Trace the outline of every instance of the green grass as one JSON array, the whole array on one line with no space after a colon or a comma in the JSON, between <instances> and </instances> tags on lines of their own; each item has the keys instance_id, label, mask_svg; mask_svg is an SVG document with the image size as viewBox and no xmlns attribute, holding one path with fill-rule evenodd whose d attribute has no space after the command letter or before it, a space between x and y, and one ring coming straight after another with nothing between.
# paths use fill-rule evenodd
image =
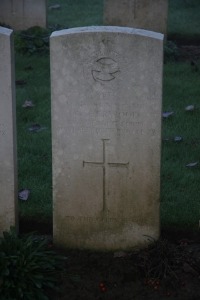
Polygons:
<instances>
[{"instance_id":1,"label":"green grass","mask_svg":"<svg viewBox=\"0 0 200 300\"><path fill-rule=\"evenodd\" d=\"M188 62L167 62L164 67L164 88L163 111L174 111L174 115L163 122L163 137L183 136L183 142L179 143L170 142L163 142L162 154L161 197L161 221L163 226L173 225L178 226L197 227L199 218L200 206L199 202L200 196L199 184L200 180L200 168L189 169L184 166L188 163L199 160L200 140L199 136L200 128L200 108L199 97L200 93L199 72L195 73ZM49 55L23 55L16 52L16 79L28 80L24 87L17 87L17 112L18 148L19 189L28 188L32 191L29 200L24 202L20 201L20 219L31 220L51 223L52 217L52 182L51 159L51 129L50 94ZM61 10L49 11L49 25L60 24L64 27L71 27L102 24L103 0L60 0ZM171 37L173 32L180 36L191 37L196 37L196 18L197 0L170 0L169 34ZM33 123L38 123L46 129L37 133L32 133L27 130ZM190 26L186 26L187 15L191 15L191 10L186 8L193 5L194 22ZM22 105L26 99L32 100L35 105L33 109L23 109ZM195 104L197 108L193 113L186 113L184 107L191 104ZM33 70L25 70L27 66L32 66ZM55 4L55 1L51 0L48 5ZM190 32L187 27L191 27Z\"/></svg>"},{"instance_id":2,"label":"green grass","mask_svg":"<svg viewBox=\"0 0 200 300\"><path fill-rule=\"evenodd\" d=\"M17 120L18 142L18 163L19 189L27 188L31 189L30 199L26 202L20 203L20 216L35 217L45 219L50 217L52 213L51 169L51 131L50 108L50 85L49 62L49 56L27 56L18 54L16 57L16 79L22 79L27 81L27 85L24 87L17 87ZM37 123L43 127L46 127L45 130L37 133L31 133L28 129L31 125ZM35 107L30 109L21 108L26 99L30 99L34 103ZM29 71L23 70L30 65L34 69Z\"/></svg>"},{"instance_id":3,"label":"green grass","mask_svg":"<svg viewBox=\"0 0 200 300\"><path fill-rule=\"evenodd\" d=\"M194 43L194 39L198 43L199 43L200 35L200 1L198 0L169 0L168 24L168 38L171 39L175 39L176 41L183 42L188 41L186 42Z\"/></svg>"},{"instance_id":4,"label":"green grass","mask_svg":"<svg viewBox=\"0 0 200 300\"><path fill-rule=\"evenodd\" d=\"M200 168L187 168L186 164L193 162L199 161L200 145L200 139L199 135L200 129L200 103L199 98L200 92L199 77L199 73L193 72L189 63L168 63L165 65L164 80L164 92L163 107L164 111L173 111L174 115L163 121L163 138L169 138L172 140L163 142L162 153L162 175L161 179L162 183L161 196L161 220L163 225L194 225L197 229L200 210L200 191L199 187L200 175ZM192 112L186 112L185 107L192 104L197 108ZM173 142L172 139L176 136L183 136L183 142Z\"/></svg>"},{"instance_id":5,"label":"green grass","mask_svg":"<svg viewBox=\"0 0 200 300\"><path fill-rule=\"evenodd\" d=\"M98 25L102 25L103 19L103 0L67 0L69 1L64 0L60 0L57 2L61 5L61 9L55 10L53 10L49 13L48 22L50 26L53 24L59 24L63 26L68 28L84 26ZM55 4L55 0L49 0L49 5L51 5Z\"/></svg>"},{"instance_id":6,"label":"green grass","mask_svg":"<svg viewBox=\"0 0 200 300\"><path fill-rule=\"evenodd\" d=\"M77 27L82 26L99 25L103 25L103 6L104 0L60 0L56 3L54 0L50 0L47 2L51 5L58 3L61 5L61 9L55 10L50 11L48 17L48 22L50 26L54 24L59 24L67 28ZM194 38L197 42L200 38L200 24L199 20L200 2L199 0L169 0L168 23L168 39L174 39L178 41L185 41L190 42L194 40Z\"/></svg>"}]
</instances>

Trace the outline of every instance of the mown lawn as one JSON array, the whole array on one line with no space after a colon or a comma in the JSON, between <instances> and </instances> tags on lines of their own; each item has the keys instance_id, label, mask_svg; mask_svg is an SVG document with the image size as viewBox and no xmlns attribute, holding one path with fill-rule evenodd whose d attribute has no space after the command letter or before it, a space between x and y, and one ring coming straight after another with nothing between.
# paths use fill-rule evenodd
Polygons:
<instances>
[{"instance_id":1,"label":"mown lawn","mask_svg":"<svg viewBox=\"0 0 200 300\"><path fill-rule=\"evenodd\" d=\"M200 180L200 169L199 165L189 168L185 165L199 160L200 146L200 124L199 120L200 114L200 82L199 72L194 72L189 61L171 61L167 60L164 67L163 111L174 111L173 115L167 119L163 120L163 134L162 161L161 184L161 222L163 226L185 226L198 228L200 191L198 187ZM28 188L31 192L28 201L20 201L20 220L32 220L38 222L52 222L52 186L51 155L51 121L49 53L31 55L16 53L16 79L22 79L27 81L26 85L17 87L17 113L18 149L19 189ZM103 0L61 0L57 1L61 6L60 10L49 10L49 26L59 24L64 28L93 25L102 25L103 5ZM197 12L200 5L199 0L170 0L168 29L168 37L183 40L196 43L200 33ZM29 131L30 126L34 124L40 124L43 129L39 132L35 133ZM35 106L29 110L22 107L25 100L32 100ZM195 105L194 111L186 113L185 106ZM182 142L176 142L172 140L177 136L182 136ZM50 0L49 5L55 4L54 0Z\"/></svg>"}]
</instances>

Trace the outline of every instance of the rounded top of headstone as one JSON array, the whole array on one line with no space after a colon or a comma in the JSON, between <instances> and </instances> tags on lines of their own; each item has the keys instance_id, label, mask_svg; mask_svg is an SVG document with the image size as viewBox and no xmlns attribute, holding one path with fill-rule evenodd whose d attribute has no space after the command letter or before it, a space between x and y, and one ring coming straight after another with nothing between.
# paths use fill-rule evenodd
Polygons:
<instances>
[{"instance_id":1,"label":"rounded top of headstone","mask_svg":"<svg viewBox=\"0 0 200 300\"><path fill-rule=\"evenodd\" d=\"M85 33L102 32L119 33L130 34L148 37L162 40L164 39L164 35L160 33L146 30L134 28L127 27L111 26L90 26L86 27L80 27L67 29L56 31L51 34L51 37L56 37L64 35L76 34Z\"/></svg>"},{"instance_id":2,"label":"rounded top of headstone","mask_svg":"<svg viewBox=\"0 0 200 300\"><path fill-rule=\"evenodd\" d=\"M10 35L13 31L14 30L4 27L0 26L0 34Z\"/></svg>"}]
</instances>

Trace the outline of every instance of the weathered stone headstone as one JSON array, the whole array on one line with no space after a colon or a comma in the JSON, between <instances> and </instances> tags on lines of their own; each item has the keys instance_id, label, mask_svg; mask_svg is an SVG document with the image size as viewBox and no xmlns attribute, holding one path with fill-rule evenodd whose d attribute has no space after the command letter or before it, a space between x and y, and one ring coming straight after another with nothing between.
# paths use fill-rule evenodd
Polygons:
<instances>
[{"instance_id":1,"label":"weathered stone headstone","mask_svg":"<svg viewBox=\"0 0 200 300\"><path fill-rule=\"evenodd\" d=\"M104 24L107 25L124 26L138 28L160 32L166 34L167 32L167 26L168 4L168 0L108 0L104 0Z\"/></svg>"},{"instance_id":2,"label":"weathered stone headstone","mask_svg":"<svg viewBox=\"0 0 200 300\"><path fill-rule=\"evenodd\" d=\"M0 23L2 23L8 25L12 28L16 30L22 30L27 29L34 26L46 27L47 19L46 10L47 12L47 5L46 0L0 0Z\"/></svg>"},{"instance_id":3,"label":"weathered stone headstone","mask_svg":"<svg viewBox=\"0 0 200 300\"><path fill-rule=\"evenodd\" d=\"M51 39L52 126L53 160L54 235L54 242L64 247L85 248L103 250L129 249L135 246L144 246L148 240L148 235L156 239L159 235L159 203L160 169L161 117L163 49L163 34L130 28L116 27L86 27L53 32Z\"/></svg>"},{"instance_id":4,"label":"weathered stone headstone","mask_svg":"<svg viewBox=\"0 0 200 300\"><path fill-rule=\"evenodd\" d=\"M12 30L6 28L0 27L0 236L4 230L9 230L10 226L17 226L17 186L16 163L16 140L15 105L15 92L14 69L13 43Z\"/></svg>"}]
</instances>

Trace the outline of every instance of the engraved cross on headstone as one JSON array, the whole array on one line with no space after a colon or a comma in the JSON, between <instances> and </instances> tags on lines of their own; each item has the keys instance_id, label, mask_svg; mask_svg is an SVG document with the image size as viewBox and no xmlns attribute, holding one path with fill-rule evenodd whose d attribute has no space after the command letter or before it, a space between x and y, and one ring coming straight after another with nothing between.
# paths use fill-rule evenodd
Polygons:
<instances>
[{"instance_id":1,"label":"engraved cross on headstone","mask_svg":"<svg viewBox=\"0 0 200 300\"><path fill-rule=\"evenodd\" d=\"M102 139L103 145L103 161L101 162L83 161L83 166L84 168L86 164L92 166L98 167L98 166L102 168L103 170L103 211L104 213L107 209L106 204L107 203L106 198L106 188L107 190L106 183L107 171L108 167L119 167L128 168L129 164L129 162L127 163L115 163L107 162L106 155L106 142L110 140L108 139Z\"/></svg>"}]
</instances>

